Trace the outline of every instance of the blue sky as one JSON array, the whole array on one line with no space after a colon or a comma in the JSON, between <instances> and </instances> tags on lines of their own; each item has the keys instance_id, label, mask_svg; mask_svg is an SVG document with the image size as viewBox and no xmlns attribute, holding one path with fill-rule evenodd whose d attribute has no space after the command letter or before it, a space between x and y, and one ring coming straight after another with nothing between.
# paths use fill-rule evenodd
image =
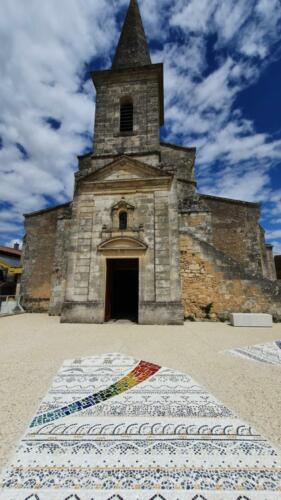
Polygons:
<instances>
[{"instance_id":1,"label":"blue sky","mask_svg":"<svg viewBox=\"0 0 281 500\"><path fill-rule=\"evenodd\" d=\"M201 192L250 201L263 201L262 223L267 230L267 241L275 244L275 253L281 253L281 45L281 0L139 0L140 5L151 49L153 62L165 62L165 98L166 124L162 131L162 138L170 142L197 147L197 169L198 187ZM89 75L90 69L109 68L129 0L48 0L39 4L37 0L2 0L2 9L5 14L0 20L1 111L0 120L0 244L11 244L24 235L22 214L69 200L73 191L73 173L77 168L77 156L91 149L95 104L94 90Z\"/></svg>"}]
</instances>

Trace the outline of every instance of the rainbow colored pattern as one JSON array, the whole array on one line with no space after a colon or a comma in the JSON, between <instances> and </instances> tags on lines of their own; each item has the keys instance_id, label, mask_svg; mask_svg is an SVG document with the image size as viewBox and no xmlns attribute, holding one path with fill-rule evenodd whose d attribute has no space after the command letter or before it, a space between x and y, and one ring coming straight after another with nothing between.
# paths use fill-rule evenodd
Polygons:
<instances>
[{"instance_id":1,"label":"rainbow colored pattern","mask_svg":"<svg viewBox=\"0 0 281 500\"><path fill-rule=\"evenodd\" d=\"M143 361L140 361L138 365L127 375L107 388L81 400L70 404L60 409L45 413L35 417L31 424L31 428L41 425L47 424L60 418L65 417L102 403L111 398L119 395L127 391L143 382L159 371L161 367L157 365Z\"/></svg>"}]
</instances>

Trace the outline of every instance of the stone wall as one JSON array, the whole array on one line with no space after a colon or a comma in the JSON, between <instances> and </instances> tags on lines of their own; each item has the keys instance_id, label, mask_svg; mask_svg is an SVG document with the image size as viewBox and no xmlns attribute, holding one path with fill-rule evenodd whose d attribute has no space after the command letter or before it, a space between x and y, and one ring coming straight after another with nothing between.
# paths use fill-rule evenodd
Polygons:
<instances>
[{"instance_id":1,"label":"stone wall","mask_svg":"<svg viewBox=\"0 0 281 500\"><path fill-rule=\"evenodd\" d=\"M223 252L245 266L251 273L259 274L263 274L263 264L259 225L260 211L260 205L251 203L242 202L209 196L201 194L201 198L212 213L212 243L214 247Z\"/></svg>"},{"instance_id":2,"label":"stone wall","mask_svg":"<svg viewBox=\"0 0 281 500\"><path fill-rule=\"evenodd\" d=\"M194 176L194 172L196 149L194 148L185 148L165 143L161 143L161 166L164 170L173 172L177 180L177 192L179 204L182 204L186 199L190 200L195 195L196 184Z\"/></svg>"},{"instance_id":3,"label":"stone wall","mask_svg":"<svg viewBox=\"0 0 281 500\"><path fill-rule=\"evenodd\" d=\"M210 319L214 320L223 319L228 319L230 312L257 312L273 314L276 320L281 320L281 288L278 282L274 283L266 279L255 278L242 266L233 259L222 252L217 250L210 244L182 231L180 239L182 293L185 315L187 317L191 317L201 320L206 318L208 306L212 304Z\"/></svg>"},{"instance_id":4,"label":"stone wall","mask_svg":"<svg viewBox=\"0 0 281 500\"><path fill-rule=\"evenodd\" d=\"M49 315L61 315L62 307L64 300L66 287L67 267L67 257L70 241L70 234L72 222L71 215L71 209L70 211L58 216L57 225L57 234L53 267L51 286L51 292L49 308Z\"/></svg>"},{"instance_id":5,"label":"stone wall","mask_svg":"<svg viewBox=\"0 0 281 500\"><path fill-rule=\"evenodd\" d=\"M151 65L150 67L130 69L123 71L112 71L98 72L94 73L94 80L97 91L96 105L94 149L95 154L99 155L106 154L121 154L159 150L160 134L160 126L161 116L160 112L161 100L161 89L159 83L159 77L162 78L162 65ZM134 121L133 132L124 133L120 133L120 103L121 99L127 97L132 98L134 107ZM161 76L158 75L160 70Z\"/></svg>"},{"instance_id":6,"label":"stone wall","mask_svg":"<svg viewBox=\"0 0 281 500\"><path fill-rule=\"evenodd\" d=\"M208 211L201 211L193 211L181 212L179 217L180 229L183 230L188 229L190 233L201 240L206 241L212 243L212 214Z\"/></svg>"},{"instance_id":7,"label":"stone wall","mask_svg":"<svg viewBox=\"0 0 281 500\"><path fill-rule=\"evenodd\" d=\"M79 158L79 172L76 173L76 178L78 179L85 176L95 172L107 165L120 158L120 155L108 155L100 156L93 153ZM160 152L152 153L142 153L126 153L126 156L129 156L134 159L149 165L153 166L158 167L160 162Z\"/></svg>"},{"instance_id":8,"label":"stone wall","mask_svg":"<svg viewBox=\"0 0 281 500\"><path fill-rule=\"evenodd\" d=\"M23 297L23 305L28 312L47 312L48 310L52 287L52 280L55 255L57 228L57 223L59 216L63 216L68 205L63 205L50 210L43 211L26 216L25 223L26 236L25 238L23 256L23 264L24 270L21 283L21 293Z\"/></svg>"},{"instance_id":9,"label":"stone wall","mask_svg":"<svg viewBox=\"0 0 281 500\"><path fill-rule=\"evenodd\" d=\"M276 255L274 259L275 263L275 266L277 278L279 280L281 280L281 255Z\"/></svg>"},{"instance_id":10,"label":"stone wall","mask_svg":"<svg viewBox=\"0 0 281 500\"><path fill-rule=\"evenodd\" d=\"M163 168L168 170L176 168L176 175L178 180L181 179L185 181L194 181L194 173L196 152L196 148L185 148L162 142L160 150L161 152L161 164Z\"/></svg>"},{"instance_id":11,"label":"stone wall","mask_svg":"<svg viewBox=\"0 0 281 500\"><path fill-rule=\"evenodd\" d=\"M70 242L68 256L68 269L66 291L62 317L62 322L103 322L105 317L106 275L106 258L129 258L133 256L139 259L140 272L139 299L139 323L164 323L168 315L171 322L183 322L179 273L180 260L178 242L178 205L176 183L163 186L160 179L158 188L152 184L149 189L144 186L148 179L143 178L143 186L137 183L137 172L131 164L127 175L130 183L125 194L115 187L126 172L117 167L116 173L109 172L110 184L107 180L107 191L93 193L92 178L83 180L77 185L73 206ZM142 240L147 248L139 255L126 248L108 251L104 254L100 247L113 237L124 238L127 234L133 236L133 240ZM112 208L122 201L133 207L133 213L129 228L120 234L119 227L115 226ZM98 183L96 182L93 189L98 190Z\"/></svg>"},{"instance_id":12,"label":"stone wall","mask_svg":"<svg viewBox=\"0 0 281 500\"><path fill-rule=\"evenodd\" d=\"M277 279L277 276L275 264L273 252L273 245L269 244L264 245L266 249L265 272L265 276L269 279L273 281Z\"/></svg>"}]
</instances>

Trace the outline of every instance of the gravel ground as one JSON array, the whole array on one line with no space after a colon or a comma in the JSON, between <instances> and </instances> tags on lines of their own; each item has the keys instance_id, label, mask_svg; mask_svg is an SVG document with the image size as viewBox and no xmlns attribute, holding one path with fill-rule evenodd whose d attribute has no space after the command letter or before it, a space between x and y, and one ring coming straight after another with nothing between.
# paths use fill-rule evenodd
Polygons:
<instances>
[{"instance_id":1,"label":"gravel ground","mask_svg":"<svg viewBox=\"0 0 281 500\"><path fill-rule=\"evenodd\" d=\"M254 425L259 432L270 440L272 444L281 449L281 367L252 362L223 351L233 348L263 343L281 339L281 325L275 325L272 329L256 328L236 329L228 325L219 323L187 323L183 326L143 326L126 323L120 323L101 325L60 325L59 319L45 315L26 315L0 318L0 381L1 410L0 415L0 467L4 465L34 414L40 401L48 390L51 382L64 360L82 356L89 356L117 352L124 353L188 373L229 407L241 418Z\"/></svg>"}]
</instances>

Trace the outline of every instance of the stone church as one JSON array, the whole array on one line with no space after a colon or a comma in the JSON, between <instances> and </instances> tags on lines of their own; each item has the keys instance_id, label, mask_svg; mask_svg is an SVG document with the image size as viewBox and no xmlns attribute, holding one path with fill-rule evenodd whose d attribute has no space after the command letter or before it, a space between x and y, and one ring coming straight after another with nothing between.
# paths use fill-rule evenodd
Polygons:
<instances>
[{"instance_id":1,"label":"stone church","mask_svg":"<svg viewBox=\"0 0 281 500\"><path fill-rule=\"evenodd\" d=\"M91 73L96 92L95 136L91 153L79 157L79 169L75 176L75 186L73 202L25 215L26 234L24 244L22 289L23 303L27 311L42 312L61 316L61 322L98 323L127 318L143 324L183 324L184 318L199 319L226 320L230 312L268 312L281 319L281 287L277 283L271 245L265 245L264 231L259 223L261 205L200 194L196 191L195 168L196 148L160 142L160 129L164 122L163 64L152 64L137 0L131 0L111 69Z\"/></svg>"}]
</instances>

